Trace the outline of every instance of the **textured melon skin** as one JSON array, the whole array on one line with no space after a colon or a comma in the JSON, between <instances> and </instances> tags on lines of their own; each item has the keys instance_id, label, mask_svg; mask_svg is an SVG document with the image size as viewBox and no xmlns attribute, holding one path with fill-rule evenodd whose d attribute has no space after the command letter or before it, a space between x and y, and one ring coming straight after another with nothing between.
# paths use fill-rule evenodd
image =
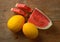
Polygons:
<instances>
[{"instance_id":1,"label":"textured melon skin","mask_svg":"<svg viewBox=\"0 0 60 42\"><path fill-rule=\"evenodd\" d=\"M32 23L37 26L38 29L47 29L52 26L52 21L40 10L36 8L33 11L32 14L30 15L30 18L28 19L28 22ZM38 17L38 15L42 14L44 17L41 16ZM45 23L45 25L44 24L41 24L42 20L43 20L44 23ZM43 18L45 17L47 19L47 21L46 20L44 21L44 19ZM34 21L34 16L35 16L35 21ZM38 14L37 16L34 15ZM40 20L40 23L39 23ZM46 23L48 23L46 24ZM37 12L36 12L37 11ZM33 19L32 18L33 18ZM37 19L36 19L37 18ZM41 18L41 19L40 18ZM38 20L38 21L37 21ZM45 21L46 21L46 22ZM40 24L40 25L39 25Z\"/></svg>"}]
</instances>

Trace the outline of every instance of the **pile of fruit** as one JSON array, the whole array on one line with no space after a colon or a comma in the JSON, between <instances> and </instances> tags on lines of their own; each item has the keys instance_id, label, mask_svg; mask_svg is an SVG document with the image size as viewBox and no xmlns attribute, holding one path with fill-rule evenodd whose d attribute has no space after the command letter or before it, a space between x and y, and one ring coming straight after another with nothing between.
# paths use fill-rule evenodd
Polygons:
<instances>
[{"instance_id":1,"label":"pile of fruit","mask_svg":"<svg viewBox=\"0 0 60 42\"><path fill-rule=\"evenodd\" d=\"M52 22L51 21L42 11L37 8L32 9L26 5L24 4L17 3L15 6L15 8L11 8L11 11L15 13L15 15L10 18L7 23L8 29L11 30L11 31L16 33L20 31L21 30L22 30L25 36L31 39L35 39L38 35L38 29L47 29L52 26Z\"/></svg>"}]
</instances>

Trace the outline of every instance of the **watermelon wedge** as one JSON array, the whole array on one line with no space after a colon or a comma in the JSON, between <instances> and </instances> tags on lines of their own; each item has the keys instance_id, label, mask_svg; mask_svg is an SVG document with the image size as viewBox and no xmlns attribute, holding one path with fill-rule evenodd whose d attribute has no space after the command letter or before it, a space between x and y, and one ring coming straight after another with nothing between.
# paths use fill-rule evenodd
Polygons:
<instances>
[{"instance_id":1,"label":"watermelon wedge","mask_svg":"<svg viewBox=\"0 0 60 42\"><path fill-rule=\"evenodd\" d=\"M26 5L24 4L17 3L15 6L16 7L28 12L32 12L32 9Z\"/></svg>"},{"instance_id":2,"label":"watermelon wedge","mask_svg":"<svg viewBox=\"0 0 60 42\"><path fill-rule=\"evenodd\" d=\"M16 8L11 8L11 11L17 13L19 15L27 16L25 15L27 15L23 10Z\"/></svg>"},{"instance_id":3,"label":"watermelon wedge","mask_svg":"<svg viewBox=\"0 0 60 42\"><path fill-rule=\"evenodd\" d=\"M32 23L37 26L38 29L47 29L52 26L52 23L50 19L40 10L36 8L35 8L30 16L28 20L28 22Z\"/></svg>"}]
</instances>

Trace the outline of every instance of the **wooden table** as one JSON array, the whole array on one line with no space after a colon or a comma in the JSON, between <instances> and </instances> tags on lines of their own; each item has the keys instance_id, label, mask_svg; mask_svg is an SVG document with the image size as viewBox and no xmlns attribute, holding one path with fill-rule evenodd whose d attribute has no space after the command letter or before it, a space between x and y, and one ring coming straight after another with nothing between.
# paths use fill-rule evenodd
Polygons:
<instances>
[{"instance_id":1,"label":"wooden table","mask_svg":"<svg viewBox=\"0 0 60 42\"><path fill-rule=\"evenodd\" d=\"M29 1L27 2L24 0L0 0L0 42L60 42L60 0L30 0L30 3ZM53 21L53 25L50 29L46 30L39 30L39 37L37 39L33 40L28 39L24 36L22 32L20 34L18 33L19 34L14 34L9 30L7 29L7 25L6 24L8 19L12 16L13 16L14 13L10 11L10 8L14 7L17 2L24 3L30 6L33 8L37 7L38 8L43 11L46 15L50 17L50 19ZM29 4L27 4L27 3L28 3Z\"/></svg>"}]
</instances>

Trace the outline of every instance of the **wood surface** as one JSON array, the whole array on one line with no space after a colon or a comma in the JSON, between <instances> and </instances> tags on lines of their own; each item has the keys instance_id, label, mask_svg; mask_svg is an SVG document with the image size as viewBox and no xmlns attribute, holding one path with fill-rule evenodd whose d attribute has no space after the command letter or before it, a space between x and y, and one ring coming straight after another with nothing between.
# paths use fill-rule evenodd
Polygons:
<instances>
[{"instance_id":1,"label":"wood surface","mask_svg":"<svg viewBox=\"0 0 60 42\"><path fill-rule=\"evenodd\" d=\"M0 0L0 42L60 42L60 0L27 0L29 1L25 0ZM45 30L39 30L39 35L36 39L32 40L25 37L22 32L15 34L10 31L7 27L7 25L6 25L9 18L14 15L14 13L10 11L10 8L14 7L16 3L20 2L18 3L24 3L28 5L33 8L37 7L38 8L44 12L48 17L49 15L49 17L52 21L53 22L53 26L51 27L49 28L51 29Z\"/></svg>"}]
</instances>

